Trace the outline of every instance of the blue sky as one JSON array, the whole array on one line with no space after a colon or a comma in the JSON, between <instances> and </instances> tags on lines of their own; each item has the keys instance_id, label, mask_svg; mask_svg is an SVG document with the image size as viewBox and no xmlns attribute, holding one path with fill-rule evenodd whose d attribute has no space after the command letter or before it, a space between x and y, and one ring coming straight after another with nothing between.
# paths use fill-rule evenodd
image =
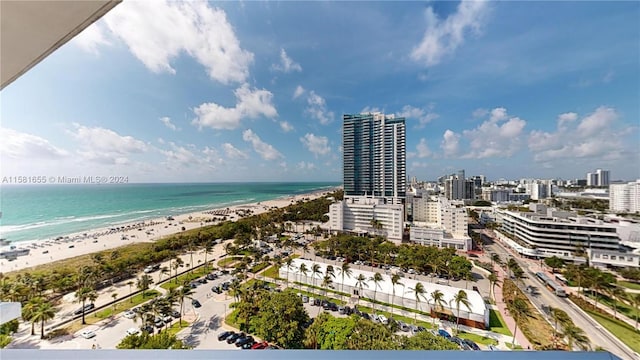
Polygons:
<instances>
[{"instance_id":1,"label":"blue sky","mask_svg":"<svg viewBox=\"0 0 640 360\"><path fill-rule=\"evenodd\" d=\"M407 174L429 180L464 168L469 175L484 175L490 178L581 178L597 168L611 169L611 178L630 180L640 177L640 2L196 2L138 2L126 1L1 92L2 176L38 175L49 176L128 176L131 182L304 181L342 181L341 114L375 111L407 117Z\"/></svg>"}]
</instances>

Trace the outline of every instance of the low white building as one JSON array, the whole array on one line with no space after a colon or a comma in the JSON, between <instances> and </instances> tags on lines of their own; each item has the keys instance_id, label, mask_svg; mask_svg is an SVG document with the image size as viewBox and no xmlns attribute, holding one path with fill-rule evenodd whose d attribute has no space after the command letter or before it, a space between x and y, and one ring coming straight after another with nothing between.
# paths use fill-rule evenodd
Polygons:
<instances>
[{"instance_id":1,"label":"low white building","mask_svg":"<svg viewBox=\"0 0 640 360\"><path fill-rule=\"evenodd\" d=\"M463 251L471 250L472 246L471 239L468 234L468 216L466 208L462 206L456 206L450 201L444 197L433 197L413 198L413 222L410 228L410 241L424 245L436 246L441 248L448 247Z\"/></svg>"},{"instance_id":2,"label":"low white building","mask_svg":"<svg viewBox=\"0 0 640 360\"><path fill-rule=\"evenodd\" d=\"M610 210L614 212L627 213L636 213L640 212L640 178L634 182L619 184L610 184L609 188Z\"/></svg>"},{"instance_id":3,"label":"low white building","mask_svg":"<svg viewBox=\"0 0 640 360\"><path fill-rule=\"evenodd\" d=\"M404 205L398 200L395 202L388 199L364 196L354 196L352 197L347 197L342 201L330 205L329 216L329 225L331 231L342 231L363 234L381 235L393 242L399 243L402 239L404 220ZM372 223L372 219L376 221L381 225L381 229L375 229Z\"/></svg>"},{"instance_id":4,"label":"low white building","mask_svg":"<svg viewBox=\"0 0 640 360\"><path fill-rule=\"evenodd\" d=\"M351 269L351 274L344 277L344 283L342 283L342 275L338 266L334 266L335 277L331 279L333 287L336 291L344 292L356 297L358 296L377 300L386 303L434 313L439 317L445 318L459 315L453 298L460 290L465 291L470 305L468 309L461 303L459 316L461 324L483 329L489 327L489 317L490 311L482 297L478 292L429 282L421 282L425 290L424 297L420 297L420 301L416 302L416 295L413 290L419 281L407 278L402 278L399 285L393 286L390 275L382 274L383 280L375 284L371 279L375 276L373 272L355 269ZM291 267L284 265L279 269L279 277L310 285L321 286L328 264L311 260L295 259ZM434 305L431 299L431 294L437 290L443 293L445 303L442 307ZM360 287L357 280L361 274L367 279L366 284ZM314 276L311 271L314 264L318 264L321 271ZM305 275L299 269L303 263L308 271Z\"/></svg>"}]
</instances>

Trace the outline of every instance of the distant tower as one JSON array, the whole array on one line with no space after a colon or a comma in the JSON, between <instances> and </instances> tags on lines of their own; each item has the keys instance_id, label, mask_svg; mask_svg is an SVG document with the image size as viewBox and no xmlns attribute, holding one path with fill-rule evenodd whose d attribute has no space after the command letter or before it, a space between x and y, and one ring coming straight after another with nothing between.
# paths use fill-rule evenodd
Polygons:
<instances>
[{"instance_id":1,"label":"distant tower","mask_svg":"<svg viewBox=\"0 0 640 360\"><path fill-rule=\"evenodd\" d=\"M370 195L388 198L404 198L406 189L406 145L405 118L396 118L392 115L377 113L351 114L343 114L343 171L345 196Z\"/></svg>"}]
</instances>

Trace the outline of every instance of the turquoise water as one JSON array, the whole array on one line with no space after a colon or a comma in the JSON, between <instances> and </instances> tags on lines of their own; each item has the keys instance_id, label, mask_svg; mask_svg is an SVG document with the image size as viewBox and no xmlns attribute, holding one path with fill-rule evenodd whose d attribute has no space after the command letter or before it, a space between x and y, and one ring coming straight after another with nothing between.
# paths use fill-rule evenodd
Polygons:
<instances>
[{"instance_id":1,"label":"turquoise water","mask_svg":"<svg viewBox=\"0 0 640 360\"><path fill-rule=\"evenodd\" d=\"M0 188L0 210L2 214L0 221L0 237L13 242L29 240L42 240L98 228L116 226L121 224L190 212L227 207L240 204L264 201L331 188L340 185L337 183L218 183L214 184L146 184L78 185L7 186Z\"/></svg>"}]
</instances>

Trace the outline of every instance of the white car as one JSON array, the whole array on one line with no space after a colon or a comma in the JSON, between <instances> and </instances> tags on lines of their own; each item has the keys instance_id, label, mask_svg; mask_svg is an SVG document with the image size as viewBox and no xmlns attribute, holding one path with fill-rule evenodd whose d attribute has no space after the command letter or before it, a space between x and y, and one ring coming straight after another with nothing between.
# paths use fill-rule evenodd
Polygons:
<instances>
[{"instance_id":1,"label":"white car","mask_svg":"<svg viewBox=\"0 0 640 360\"><path fill-rule=\"evenodd\" d=\"M381 315L378 316L378 321L383 324L387 325L389 322L389 321L386 317L386 316L381 314Z\"/></svg>"},{"instance_id":2,"label":"white car","mask_svg":"<svg viewBox=\"0 0 640 360\"><path fill-rule=\"evenodd\" d=\"M134 327L127 329L127 334L130 335L136 335L140 333L140 330L138 328Z\"/></svg>"},{"instance_id":3,"label":"white car","mask_svg":"<svg viewBox=\"0 0 640 360\"><path fill-rule=\"evenodd\" d=\"M135 318L136 315L135 312L131 311L132 310L128 310L124 312L123 315L126 318L131 319Z\"/></svg>"},{"instance_id":4,"label":"white car","mask_svg":"<svg viewBox=\"0 0 640 360\"><path fill-rule=\"evenodd\" d=\"M96 336L95 332L94 332L90 330L85 330L81 332L80 335L81 336L87 339L88 339L92 338Z\"/></svg>"}]
</instances>

